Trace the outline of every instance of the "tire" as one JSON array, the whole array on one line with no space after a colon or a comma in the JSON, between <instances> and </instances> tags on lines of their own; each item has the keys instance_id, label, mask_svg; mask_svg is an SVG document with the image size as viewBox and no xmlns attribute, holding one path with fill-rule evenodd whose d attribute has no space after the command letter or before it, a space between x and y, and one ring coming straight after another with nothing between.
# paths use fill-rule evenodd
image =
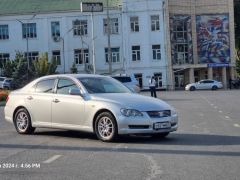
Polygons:
<instances>
[{"instance_id":1,"label":"tire","mask_svg":"<svg viewBox=\"0 0 240 180\"><path fill-rule=\"evenodd\" d=\"M212 90L217 90L218 88L218 87L214 85L212 88Z\"/></svg>"},{"instance_id":2,"label":"tire","mask_svg":"<svg viewBox=\"0 0 240 180\"><path fill-rule=\"evenodd\" d=\"M16 130L19 134L32 134L34 132L35 128L33 127L32 126L31 122L31 118L28 112L25 108L20 108L22 109L19 109L16 113L14 117L14 123Z\"/></svg>"},{"instance_id":3,"label":"tire","mask_svg":"<svg viewBox=\"0 0 240 180\"><path fill-rule=\"evenodd\" d=\"M190 89L190 91L195 91L197 89L193 86L191 86Z\"/></svg>"},{"instance_id":4,"label":"tire","mask_svg":"<svg viewBox=\"0 0 240 180\"><path fill-rule=\"evenodd\" d=\"M109 112L103 112L97 116L95 123L95 132L98 138L99 139L105 142L110 142L117 138L118 134L118 130L116 121L113 115Z\"/></svg>"},{"instance_id":5,"label":"tire","mask_svg":"<svg viewBox=\"0 0 240 180\"><path fill-rule=\"evenodd\" d=\"M170 133L169 132L166 132L162 133L152 134L152 137L157 138L163 138L167 137Z\"/></svg>"}]
</instances>

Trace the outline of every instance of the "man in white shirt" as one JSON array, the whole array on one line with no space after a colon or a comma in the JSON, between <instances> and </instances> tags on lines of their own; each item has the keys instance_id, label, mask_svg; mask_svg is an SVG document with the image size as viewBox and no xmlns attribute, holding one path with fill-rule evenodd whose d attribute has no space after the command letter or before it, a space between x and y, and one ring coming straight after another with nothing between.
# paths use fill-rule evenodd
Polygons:
<instances>
[{"instance_id":1,"label":"man in white shirt","mask_svg":"<svg viewBox=\"0 0 240 180\"><path fill-rule=\"evenodd\" d=\"M156 82L154 78L154 77L153 75L149 81L149 87L151 92L151 96L157 98L156 91Z\"/></svg>"}]
</instances>

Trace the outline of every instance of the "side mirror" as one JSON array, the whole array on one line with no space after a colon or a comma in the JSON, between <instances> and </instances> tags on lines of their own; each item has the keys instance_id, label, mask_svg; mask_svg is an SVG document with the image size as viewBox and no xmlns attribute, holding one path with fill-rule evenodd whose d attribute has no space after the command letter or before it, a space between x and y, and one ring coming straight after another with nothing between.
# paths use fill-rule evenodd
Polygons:
<instances>
[{"instance_id":1,"label":"side mirror","mask_svg":"<svg viewBox=\"0 0 240 180\"><path fill-rule=\"evenodd\" d=\"M74 88L72 89L70 89L69 92L70 95L82 95L80 89Z\"/></svg>"}]
</instances>

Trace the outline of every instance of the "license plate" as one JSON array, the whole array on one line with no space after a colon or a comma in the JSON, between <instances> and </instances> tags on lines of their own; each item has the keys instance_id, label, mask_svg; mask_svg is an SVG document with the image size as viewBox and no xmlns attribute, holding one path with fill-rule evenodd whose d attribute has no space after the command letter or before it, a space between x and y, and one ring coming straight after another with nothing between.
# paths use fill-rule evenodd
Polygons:
<instances>
[{"instance_id":1,"label":"license plate","mask_svg":"<svg viewBox=\"0 0 240 180\"><path fill-rule=\"evenodd\" d=\"M154 123L154 126L153 126L155 130L162 129L167 129L171 127L171 126L170 122L161 122L157 123Z\"/></svg>"}]
</instances>

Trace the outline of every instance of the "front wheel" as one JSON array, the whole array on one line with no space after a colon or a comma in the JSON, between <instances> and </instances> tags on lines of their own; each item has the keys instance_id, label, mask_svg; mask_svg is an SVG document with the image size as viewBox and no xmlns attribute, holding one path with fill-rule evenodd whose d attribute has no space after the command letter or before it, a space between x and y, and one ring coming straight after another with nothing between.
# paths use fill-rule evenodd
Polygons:
<instances>
[{"instance_id":1,"label":"front wheel","mask_svg":"<svg viewBox=\"0 0 240 180\"><path fill-rule=\"evenodd\" d=\"M213 90L217 90L219 88L217 86L213 86L212 89Z\"/></svg>"},{"instance_id":2,"label":"front wheel","mask_svg":"<svg viewBox=\"0 0 240 180\"><path fill-rule=\"evenodd\" d=\"M191 86L190 89L190 91L195 91L197 89L193 86Z\"/></svg>"},{"instance_id":3,"label":"front wheel","mask_svg":"<svg viewBox=\"0 0 240 180\"><path fill-rule=\"evenodd\" d=\"M35 128L33 126L32 128L31 120L30 116L28 112L25 108L20 108L22 109L19 109L16 113L14 117L14 124L16 129L19 134L30 134L34 132Z\"/></svg>"},{"instance_id":4,"label":"front wheel","mask_svg":"<svg viewBox=\"0 0 240 180\"><path fill-rule=\"evenodd\" d=\"M108 142L113 141L118 136L118 132L117 125L116 121L114 117L111 113L107 112L100 113L97 117L95 124L95 132L98 138L99 139L103 141Z\"/></svg>"}]
</instances>

